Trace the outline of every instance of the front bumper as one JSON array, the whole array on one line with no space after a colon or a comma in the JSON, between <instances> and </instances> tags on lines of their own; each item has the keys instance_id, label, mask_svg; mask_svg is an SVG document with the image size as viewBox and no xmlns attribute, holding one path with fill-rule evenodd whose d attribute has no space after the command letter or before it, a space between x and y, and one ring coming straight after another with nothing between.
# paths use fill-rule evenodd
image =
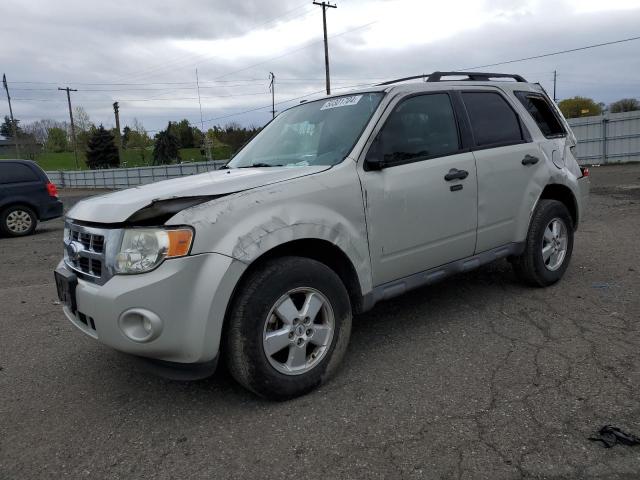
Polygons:
<instances>
[{"instance_id":1,"label":"front bumper","mask_svg":"<svg viewBox=\"0 0 640 480\"><path fill-rule=\"evenodd\" d=\"M73 312L67 307L63 307L65 315L80 330L102 343L122 352L167 362L186 363L202 363L214 360L218 352L222 327L227 305L236 283L244 270L245 265L226 256L213 253L208 253L166 260L160 267L148 273L133 275L116 275L101 286L79 278L75 293L77 311ZM132 337L127 319L135 318L136 312L147 312L153 318L154 335L148 340ZM62 260L56 270L60 271L69 270Z\"/></svg>"}]
</instances>

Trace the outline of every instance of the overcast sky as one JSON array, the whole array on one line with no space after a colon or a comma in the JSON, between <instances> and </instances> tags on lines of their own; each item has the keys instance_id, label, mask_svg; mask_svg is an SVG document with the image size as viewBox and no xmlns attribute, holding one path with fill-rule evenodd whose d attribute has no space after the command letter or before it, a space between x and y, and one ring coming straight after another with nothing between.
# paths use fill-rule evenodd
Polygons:
<instances>
[{"instance_id":1,"label":"overcast sky","mask_svg":"<svg viewBox=\"0 0 640 480\"><path fill-rule=\"evenodd\" d=\"M198 68L204 127L231 122L261 125L270 119L269 71L276 75L276 109L280 110L299 102L287 100L317 92L309 98L322 95L324 79L321 8L313 5L311 0L183 0L114 0L97 2L90 0L1 0L0 5L0 72L7 73L15 116L25 123L41 118L68 119L66 96L56 88L67 85L79 90L72 97L73 105L82 105L95 123L113 126L112 102L119 101L123 126L138 117L150 131L164 127L169 120L189 119L194 125L200 125L195 72ZM337 0L338 8L328 10L328 22L332 85L335 92L347 91L351 86L425 72L468 68L626 38L640 36L640 0L485 0L434 2L422 0ZM640 97L640 40L563 55L493 67L487 70L521 74L531 81L539 81L551 94L554 69L558 76L558 98L582 95L607 103L623 97ZM9 114L4 91L0 98L0 115Z\"/></svg>"}]
</instances>

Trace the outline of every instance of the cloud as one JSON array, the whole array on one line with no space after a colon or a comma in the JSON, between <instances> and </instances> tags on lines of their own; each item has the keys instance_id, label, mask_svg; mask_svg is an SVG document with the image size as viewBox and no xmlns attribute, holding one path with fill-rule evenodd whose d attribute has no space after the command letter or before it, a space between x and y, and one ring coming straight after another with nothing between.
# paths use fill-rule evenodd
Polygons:
<instances>
[{"instance_id":1,"label":"cloud","mask_svg":"<svg viewBox=\"0 0 640 480\"><path fill-rule=\"evenodd\" d=\"M3 20L0 63L11 84L15 115L26 122L40 118L66 119L67 113L66 97L56 87L69 85L79 90L72 97L75 105L83 105L95 122L113 125L112 101L120 101L122 123L127 124L136 116L151 130L163 128L167 121L187 118L198 125L200 119L194 69L199 71L203 116L211 123L233 121L261 124L269 120L268 72L276 73L276 102L324 90L324 61L320 7L298 0L205 1L175 2L146 0L99 2L60 0L56 2L6 0L0 4L0 16ZM444 69L466 68L638 35L640 11L637 1L617 0L598 2L590 0L493 0L439 3L410 0L344 0L328 12L332 82L335 93L350 85ZM606 103L625 96L640 97L640 61L637 54L640 41L490 68L497 71L518 72L552 90L552 71L558 71L558 94L560 98L581 94ZM266 107L237 117L226 115ZM6 102L0 101L0 115L5 115ZM279 110L299 102L295 100L278 106Z\"/></svg>"}]
</instances>

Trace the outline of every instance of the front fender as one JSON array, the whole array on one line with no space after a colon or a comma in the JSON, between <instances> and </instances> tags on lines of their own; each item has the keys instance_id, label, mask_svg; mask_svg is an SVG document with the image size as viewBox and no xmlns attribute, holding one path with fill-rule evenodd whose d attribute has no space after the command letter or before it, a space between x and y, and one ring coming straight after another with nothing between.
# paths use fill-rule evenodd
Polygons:
<instances>
[{"instance_id":1,"label":"front fender","mask_svg":"<svg viewBox=\"0 0 640 480\"><path fill-rule=\"evenodd\" d=\"M243 192L222 198L184 210L172 218L168 224L191 224L196 230L193 253L214 252L229 256L248 265L273 248L295 240L313 239L326 241L338 247L348 257L356 271L362 292L366 293L372 289L371 270L363 202L354 162L346 161L326 172Z\"/></svg>"}]
</instances>

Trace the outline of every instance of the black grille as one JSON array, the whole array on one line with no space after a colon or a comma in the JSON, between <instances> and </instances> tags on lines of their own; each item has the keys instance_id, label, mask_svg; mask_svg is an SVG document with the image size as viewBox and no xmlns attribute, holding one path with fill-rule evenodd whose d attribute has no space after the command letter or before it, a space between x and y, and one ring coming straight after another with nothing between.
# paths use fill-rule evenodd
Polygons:
<instances>
[{"instance_id":1,"label":"black grille","mask_svg":"<svg viewBox=\"0 0 640 480\"><path fill-rule=\"evenodd\" d=\"M95 276L100 277L102 273L102 261L85 257L80 257L77 261L73 262L74 266L84 273L86 273Z\"/></svg>"},{"instance_id":2,"label":"black grille","mask_svg":"<svg viewBox=\"0 0 640 480\"><path fill-rule=\"evenodd\" d=\"M102 253L104 250L104 237L99 235L93 235L93 242L92 247L94 251L98 253Z\"/></svg>"},{"instance_id":3,"label":"black grille","mask_svg":"<svg viewBox=\"0 0 640 480\"><path fill-rule=\"evenodd\" d=\"M81 312L80 313L79 311L77 316L80 322L81 322L87 326L94 330L96 330L94 319L92 317L88 316Z\"/></svg>"}]
</instances>

